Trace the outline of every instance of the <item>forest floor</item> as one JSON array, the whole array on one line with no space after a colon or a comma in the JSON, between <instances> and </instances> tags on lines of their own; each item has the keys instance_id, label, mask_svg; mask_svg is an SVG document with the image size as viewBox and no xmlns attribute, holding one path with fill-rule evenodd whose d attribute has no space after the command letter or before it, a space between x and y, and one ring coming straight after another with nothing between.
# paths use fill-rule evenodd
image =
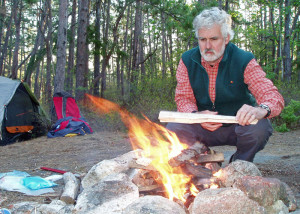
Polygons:
<instances>
[{"instance_id":1,"label":"forest floor","mask_svg":"<svg viewBox=\"0 0 300 214\"><path fill-rule=\"evenodd\" d=\"M0 164L0 173L13 171L14 170L24 171L33 176L37 176L46 177L55 174L53 172L41 170L40 167L48 167L76 173L83 175L89 171L92 166L105 159L111 159L128 152L132 150L129 138L125 132L117 131L104 131L93 122L89 124L95 129L95 133L89 135L72 137L52 138L50 139L45 136L22 142L12 144L1 147ZM264 150L258 153L254 161L265 177L270 177L277 178L289 185L297 198L298 207L300 207L300 129L285 133L274 132ZM9 208L11 204L24 201L36 201L40 203L46 203L54 199L58 199L63 187L63 180L57 182L58 186L54 187L55 193L51 193L39 196L28 196L18 192L5 191L0 189L0 207ZM215 147L214 150L223 152L225 156L225 162L222 167L227 166L230 155L234 153L234 147L229 147Z\"/></svg>"}]
</instances>

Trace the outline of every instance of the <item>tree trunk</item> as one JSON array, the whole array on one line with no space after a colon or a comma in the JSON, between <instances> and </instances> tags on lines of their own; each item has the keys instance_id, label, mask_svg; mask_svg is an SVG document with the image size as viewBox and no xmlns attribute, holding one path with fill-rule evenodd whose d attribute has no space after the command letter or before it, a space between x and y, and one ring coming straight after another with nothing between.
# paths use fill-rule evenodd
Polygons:
<instances>
[{"instance_id":1,"label":"tree trunk","mask_svg":"<svg viewBox=\"0 0 300 214\"><path fill-rule=\"evenodd\" d=\"M54 93L64 91L65 70L66 62L66 54L67 34L67 16L68 4L68 0L60 0L59 11L59 23L58 28L57 49L57 58L56 71L54 79Z\"/></svg>"},{"instance_id":2,"label":"tree trunk","mask_svg":"<svg viewBox=\"0 0 300 214\"><path fill-rule=\"evenodd\" d=\"M290 0L285 0L285 10L286 8L285 17L285 25L284 40L283 57L284 75L284 79L288 81L289 82L291 81L292 67L291 63L290 50L290 21L291 11Z\"/></svg>"},{"instance_id":3,"label":"tree trunk","mask_svg":"<svg viewBox=\"0 0 300 214\"><path fill-rule=\"evenodd\" d=\"M108 40L109 42L108 36L108 32L110 24L110 8L111 0L107 0L106 17L105 27L105 31L103 40L105 44L105 49L104 53L105 53L103 57L102 63L101 78L101 95L99 95L103 98L104 97L104 93L106 89L106 69L110 56L108 58Z\"/></svg>"},{"instance_id":4,"label":"tree trunk","mask_svg":"<svg viewBox=\"0 0 300 214\"><path fill-rule=\"evenodd\" d=\"M11 73L11 77L12 79L16 79L17 77L17 73L19 52L20 36L20 26L22 14L22 0L21 1L17 0L14 0L13 3L14 16L15 30L16 30L15 35L15 45L13 55L13 61Z\"/></svg>"},{"instance_id":5,"label":"tree trunk","mask_svg":"<svg viewBox=\"0 0 300 214\"><path fill-rule=\"evenodd\" d=\"M71 94L73 94L73 86L74 68L74 64L75 46L75 37L72 35L75 35L76 25L76 15L77 1L75 0L73 0L72 7L72 14L70 31L71 35L69 41L69 48L68 63L66 79L66 91L70 93Z\"/></svg>"},{"instance_id":6,"label":"tree trunk","mask_svg":"<svg viewBox=\"0 0 300 214\"><path fill-rule=\"evenodd\" d=\"M133 86L138 84L138 60L139 40L141 33L141 25L140 27L141 20L140 22L141 16L141 0L136 0L136 10L135 19L134 36L133 43L132 66L132 72L130 81ZM130 91L134 92L135 89L134 88L130 88L133 89Z\"/></svg>"},{"instance_id":7,"label":"tree trunk","mask_svg":"<svg viewBox=\"0 0 300 214\"><path fill-rule=\"evenodd\" d=\"M39 39L42 35L40 34L44 34L46 27L43 26L46 25L46 20L45 22L46 14L45 16L47 9L48 11L48 7L45 1L44 7L43 9L44 13L41 14L41 18L37 18L40 20L38 27L39 25L39 30L38 30L33 49L29 55L28 58L30 57L30 59L26 69L24 77L24 81L31 85L31 77L32 73L36 67L38 59L37 61L37 58L39 58L35 55L38 53L38 49L40 44ZM21 64L24 62L25 62L24 60Z\"/></svg>"},{"instance_id":8,"label":"tree trunk","mask_svg":"<svg viewBox=\"0 0 300 214\"><path fill-rule=\"evenodd\" d=\"M130 17L130 13L131 9L130 5L127 10L126 26L125 29L124 35L123 48L123 52L126 53L127 51L127 42L128 36L127 38L128 32ZM124 69L125 65L124 64L125 58L126 57L122 56L121 65L121 94L123 98L125 96L125 92L124 77Z\"/></svg>"},{"instance_id":9,"label":"tree trunk","mask_svg":"<svg viewBox=\"0 0 300 214\"><path fill-rule=\"evenodd\" d=\"M94 60L94 79L100 76L100 51L101 47L100 42L100 32L101 6L101 2L102 1L98 0L96 2L96 11L95 30L95 41ZM93 93L94 95L98 96L100 95L99 90L99 81L96 81L94 85Z\"/></svg>"},{"instance_id":10,"label":"tree trunk","mask_svg":"<svg viewBox=\"0 0 300 214\"><path fill-rule=\"evenodd\" d=\"M161 20L162 30L161 34L162 32L162 38L161 36L162 42L162 78L165 79L166 75L166 62L165 45L166 38L165 27L165 15L163 11L161 14Z\"/></svg>"},{"instance_id":11,"label":"tree trunk","mask_svg":"<svg viewBox=\"0 0 300 214\"><path fill-rule=\"evenodd\" d=\"M89 4L89 0L80 0L82 1L78 1L79 6L78 9L78 21L77 42L77 52L76 63L77 61L76 68L76 84L75 97L78 101L83 100L84 96L84 92L85 94L86 90L88 89L84 88L85 83L85 79L84 75L87 71L87 67L86 56L88 55L87 50L87 30L88 22Z\"/></svg>"},{"instance_id":12,"label":"tree trunk","mask_svg":"<svg viewBox=\"0 0 300 214\"><path fill-rule=\"evenodd\" d=\"M47 0L47 7L48 15L47 20L48 30L46 42L47 59L46 72L46 77L45 96L45 100L46 106L47 104L50 109L50 105L52 96L51 97L52 91L51 82L52 70L55 70L53 69L52 68L52 43L53 45L52 36L52 11L51 6L52 0Z\"/></svg>"},{"instance_id":13,"label":"tree trunk","mask_svg":"<svg viewBox=\"0 0 300 214\"><path fill-rule=\"evenodd\" d=\"M0 3L0 10L1 8L0 15L0 44L2 44L3 31L3 27L5 22L6 10L5 0L1 0ZM0 46L0 53L2 52L1 45Z\"/></svg>"},{"instance_id":14,"label":"tree trunk","mask_svg":"<svg viewBox=\"0 0 300 214\"><path fill-rule=\"evenodd\" d=\"M37 40L38 42L38 48L39 46L41 51L44 47L45 38L44 33L46 28L46 24L45 25L42 23L46 23L44 21L46 19L47 13L47 5L45 1L44 8L43 12L44 11L41 15L40 19L37 24L37 28L39 32L37 35L38 36ZM39 100L40 96L40 87L39 83L40 67L41 60L38 60L36 68L34 86L34 93L35 95Z\"/></svg>"},{"instance_id":15,"label":"tree trunk","mask_svg":"<svg viewBox=\"0 0 300 214\"><path fill-rule=\"evenodd\" d=\"M1 77L4 73L4 69L5 71L4 63L2 62L4 62L7 55L8 46L9 42L9 40L11 33L11 28L12 24L13 16L14 11L12 9L11 14L9 21L7 22L6 29L7 29L6 32L4 43L2 47L1 55L0 60L0 75Z\"/></svg>"}]
</instances>

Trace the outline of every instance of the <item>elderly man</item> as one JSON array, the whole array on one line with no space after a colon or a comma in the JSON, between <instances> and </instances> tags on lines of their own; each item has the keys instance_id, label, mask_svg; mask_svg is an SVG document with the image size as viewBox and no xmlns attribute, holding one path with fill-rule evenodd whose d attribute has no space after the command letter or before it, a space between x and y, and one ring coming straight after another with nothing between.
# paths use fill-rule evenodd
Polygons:
<instances>
[{"instance_id":1,"label":"elderly man","mask_svg":"<svg viewBox=\"0 0 300 214\"><path fill-rule=\"evenodd\" d=\"M192 145L197 141L204 143L208 147L224 145L229 145L236 146L237 150L231 157L230 162L239 159L252 162L257 152L263 149L272 133L272 128L269 118L279 115L284 107L284 101L277 89L270 80L265 77L265 73L255 59L252 53L247 52L239 48L229 41L234 37L234 33L231 28L231 17L224 11L215 7L203 11L194 19L193 24L199 47L194 48L184 53L179 63L176 76L177 80L177 85L175 95L175 99L178 112L189 112L205 114L215 114L236 116L237 124L227 124L205 122L200 124L190 124L168 123L167 128L172 131L174 131L182 142ZM255 119L259 120L256 125L249 125Z\"/></svg>"}]
</instances>

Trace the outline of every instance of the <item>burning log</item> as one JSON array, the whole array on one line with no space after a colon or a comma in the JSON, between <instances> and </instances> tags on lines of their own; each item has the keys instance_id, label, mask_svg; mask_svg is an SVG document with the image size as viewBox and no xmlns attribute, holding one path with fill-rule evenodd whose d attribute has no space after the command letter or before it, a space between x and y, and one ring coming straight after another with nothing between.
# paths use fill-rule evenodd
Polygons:
<instances>
[{"instance_id":1,"label":"burning log","mask_svg":"<svg viewBox=\"0 0 300 214\"><path fill-rule=\"evenodd\" d=\"M129 163L129 168L142 169L152 171L157 171L156 168L151 165L145 165L139 164L135 161L137 160L134 160Z\"/></svg>"},{"instance_id":2,"label":"burning log","mask_svg":"<svg viewBox=\"0 0 300 214\"><path fill-rule=\"evenodd\" d=\"M166 111L161 111L159 114L159 118L160 122L168 122L185 123L189 124L198 123L210 122L221 123L238 123L234 116L219 115L201 114L176 112ZM256 124L259 120L255 120L250 124Z\"/></svg>"},{"instance_id":3,"label":"burning log","mask_svg":"<svg viewBox=\"0 0 300 214\"><path fill-rule=\"evenodd\" d=\"M162 188L163 186L164 185L155 184L154 185L144 186L137 187L139 188L139 192L144 193L142 192L147 192L155 190L159 188Z\"/></svg>"},{"instance_id":4,"label":"burning log","mask_svg":"<svg viewBox=\"0 0 300 214\"><path fill-rule=\"evenodd\" d=\"M170 166L175 167L177 167L181 165L185 164L185 162L196 161L196 157L198 154L198 152L192 149L185 149L177 156L169 160L169 162Z\"/></svg>"},{"instance_id":5,"label":"burning log","mask_svg":"<svg viewBox=\"0 0 300 214\"><path fill-rule=\"evenodd\" d=\"M214 152L211 154L200 154L197 159L196 162L199 163L209 163L224 162L224 154L222 153L218 153Z\"/></svg>"},{"instance_id":6,"label":"burning log","mask_svg":"<svg viewBox=\"0 0 300 214\"><path fill-rule=\"evenodd\" d=\"M195 165L193 163L187 164L183 167L183 168L186 174L191 175L202 178L210 178L212 175L212 171L209 169L201 165Z\"/></svg>"},{"instance_id":7,"label":"burning log","mask_svg":"<svg viewBox=\"0 0 300 214\"><path fill-rule=\"evenodd\" d=\"M205 145L199 142L195 142L194 144L187 149L183 150L179 155L169 160L169 162L170 166L175 167L185 164L187 162L198 162L198 156L203 153L207 153L209 150Z\"/></svg>"}]
</instances>

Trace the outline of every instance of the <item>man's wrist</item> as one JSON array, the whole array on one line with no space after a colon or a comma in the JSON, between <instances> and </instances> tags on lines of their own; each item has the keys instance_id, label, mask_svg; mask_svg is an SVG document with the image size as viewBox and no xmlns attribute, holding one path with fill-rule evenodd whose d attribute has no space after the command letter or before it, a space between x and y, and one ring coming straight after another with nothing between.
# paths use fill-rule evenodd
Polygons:
<instances>
[{"instance_id":1,"label":"man's wrist","mask_svg":"<svg viewBox=\"0 0 300 214\"><path fill-rule=\"evenodd\" d=\"M271 114L271 110L268 105L264 104L260 104L259 107L266 110L267 112L267 114L263 117L266 118Z\"/></svg>"}]
</instances>

